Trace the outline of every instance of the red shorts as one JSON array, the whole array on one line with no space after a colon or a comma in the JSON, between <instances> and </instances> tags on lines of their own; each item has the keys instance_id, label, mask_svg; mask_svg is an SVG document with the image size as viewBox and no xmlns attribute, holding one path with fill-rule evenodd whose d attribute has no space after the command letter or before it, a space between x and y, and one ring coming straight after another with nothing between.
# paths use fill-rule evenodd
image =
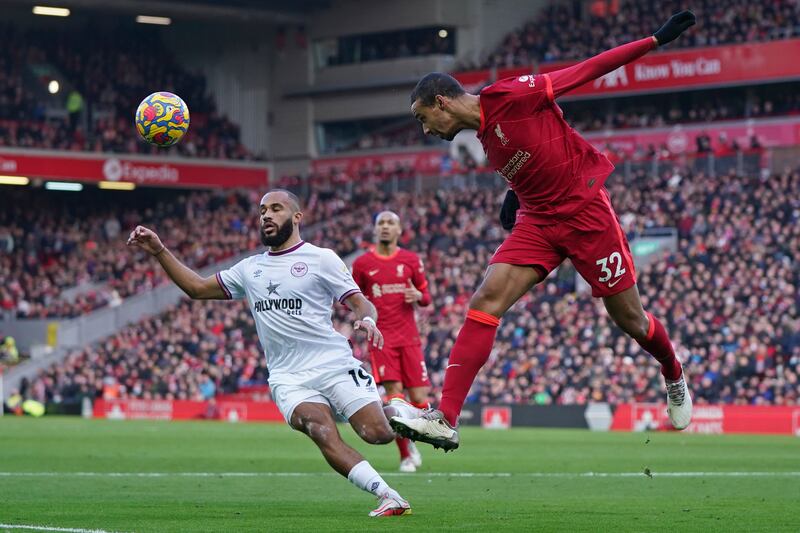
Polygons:
<instances>
[{"instance_id":1,"label":"red shorts","mask_svg":"<svg viewBox=\"0 0 800 533\"><path fill-rule=\"evenodd\" d=\"M402 383L405 388L430 386L424 357L420 345L409 345L411 346L392 347L384 346L383 350L370 346L370 354L373 374L378 384L389 381L397 381Z\"/></svg>"},{"instance_id":2,"label":"red shorts","mask_svg":"<svg viewBox=\"0 0 800 533\"><path fill-rule=\"evenodd\" d=\"M636 283L635 270L629 245L605 189L601 189L594 199L573 217L551 225L537 225L526 221L526 216L519 212L513 230L496 251L490 262L517 265L539 265L548 273L561 264L565 258L569 258L579 273L592 286L592 296L597 297L611 296L632 287Z\"/></svg>"}]
</instances>

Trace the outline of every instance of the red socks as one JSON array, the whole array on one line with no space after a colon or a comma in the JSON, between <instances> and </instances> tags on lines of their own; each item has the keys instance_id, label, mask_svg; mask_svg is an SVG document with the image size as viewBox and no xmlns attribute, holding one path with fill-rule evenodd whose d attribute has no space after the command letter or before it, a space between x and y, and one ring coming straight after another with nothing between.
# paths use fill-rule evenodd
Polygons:
<instances>
[{"instance_id":1,"label":"red socks","mask_svg":"<svg viewBox=\"0 0 800 533\"><path fill-rule=\"evenodd\" d=\"M648 311L649 327L647 335L644 340L637 340L638 344L655 358L662 366L661 371L662 375L668 380L673 381L680 379L682 372L681 366L675 355L673 348L664 326Z\"/></svg>"},{"instance_id":2,"label":"red socks","mask_svg":"<svg viewBox=\"0 0 800 533\"><path fill-rule=\"evenodd\" d=\"M408 458L410 456L409 443L409 438L397 437L395 440L399 450L401 460Z\"/></svg>"},{"instance_id":3,"label":"red socks","mask_svg":"<svg viewBox=\"0 0 800 533\"><path fill-rule=\"evenodd\" d=\"M467 314L467 318L457 337L456 341L451 353L445 375L441 400L439 408L451 425L455 426L470 388L478 373L489 357L500 321L497 317L481 311L470 309Z\"/></svg>"}]
</instances>

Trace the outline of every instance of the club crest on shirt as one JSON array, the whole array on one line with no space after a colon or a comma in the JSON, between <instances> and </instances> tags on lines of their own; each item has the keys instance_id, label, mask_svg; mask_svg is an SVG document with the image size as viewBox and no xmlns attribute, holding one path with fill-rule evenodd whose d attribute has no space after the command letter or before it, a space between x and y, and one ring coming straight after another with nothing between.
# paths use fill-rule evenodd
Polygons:
<instances>
[{"instance_id":1,"label":"club crest on shirt","mask_svg":"<svg viewBox=\"0 0 800 533\"><path fill-rule=\"evenodd\" d=\"M404 273L404 265L402 264L398 265L397 266L397 276L399 277L403 277Z\"/></svg>"},{"instance_id":2,"label":"club crest on shirt","mask_svg":"<svg viewBox=\"0 0 800 533\"><path fill-rule=\"evenodd\" d=\"M533 75L524 75L519 77L518 76L518 81L522 83L528 83L529 88L535 88L535 76Z\"/></svg>"},{"instance_id":3,"label":"club crest on shirt","mask_svg":"<svg viewBox=\"0 0 800 533\"><path fill-rule=\"evenodd\" d=\"M290 270L291 274L295 277L302 277L306 275L308 271L308 267L306 263L302 262L297 262L291 266Z\"/></svg>"},{"instance_id":4,"label":"club crest on shirt","mask_svg":"<svg viewBox=\"0 0 800 533\"><path fill-rule=\"evenodd\" d=\"M495 133L498 138L503 146L506 146L509 142L509 140L502 130L500 125L498 124L497 124L494 130Z\"/></svg>"}]
</instances>

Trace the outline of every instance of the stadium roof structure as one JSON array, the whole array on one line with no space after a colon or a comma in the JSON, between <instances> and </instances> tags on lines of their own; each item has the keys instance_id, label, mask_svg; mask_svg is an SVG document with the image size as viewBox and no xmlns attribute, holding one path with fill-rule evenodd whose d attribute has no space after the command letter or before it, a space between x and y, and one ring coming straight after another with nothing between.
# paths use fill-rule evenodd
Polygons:
<instances>
[{"instance_id":1,"label":"stadium roof structure","mask_svg":"<svg viewBox=\"0 0 800 533\"><path fill-rule=\"evenodd\" d=\"M153 15L181 17L197 19L224 19L234 22L253 22L281 24L303 23L312 12L327 8L332 4L332 0L115 0L111 2L104 0L59 0L54 3L61 7L76 9L86 8L96 12L126 12L138 14L144 13ZM0 0L0 5L40 5L42 0Z\"/></svg>"}]
</instances>

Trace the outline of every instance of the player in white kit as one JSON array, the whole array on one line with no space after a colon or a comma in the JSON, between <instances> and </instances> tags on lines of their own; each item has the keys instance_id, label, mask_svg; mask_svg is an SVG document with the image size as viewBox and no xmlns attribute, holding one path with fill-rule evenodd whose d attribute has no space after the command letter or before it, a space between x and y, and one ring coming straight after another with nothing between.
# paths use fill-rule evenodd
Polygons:
<instances>
[{"instance_id":1,"label":"player in white kit","mask_svg":"<svg viewBox=\"0 0 800 533\"><path fill-rule=\"evenodd\" d=\"M155 257L172 280L193 299L247 299L267 361L270 387L274 401L291 427L305 433L315 442L330 465L357 486L379 497L379 505L369 516L391 516L411 513L410 504L392 489L361 455L342 440L336 425L333 410L344 416L362 439L371 444L388 444L396 438L384 414L374 380L353 356L348 340L332 328L331 307L334 300L344 303L356 314L354 329L366 331L367 341L380 348L384 338L376 326L377 313L374 307L362 294L342 260L330 249L320 248L301 240L299 230L302 215L297 197L288 191L272 190L260 202L260 232L262 243L270 249L262 254L248 257L230 268L204 278L177 260L152 230L137 225L127 243L139 247ZM421 411L401 400L392 403L393 408L408 412L410 417L420 416Z\"/></svg>"}]
</instances>

